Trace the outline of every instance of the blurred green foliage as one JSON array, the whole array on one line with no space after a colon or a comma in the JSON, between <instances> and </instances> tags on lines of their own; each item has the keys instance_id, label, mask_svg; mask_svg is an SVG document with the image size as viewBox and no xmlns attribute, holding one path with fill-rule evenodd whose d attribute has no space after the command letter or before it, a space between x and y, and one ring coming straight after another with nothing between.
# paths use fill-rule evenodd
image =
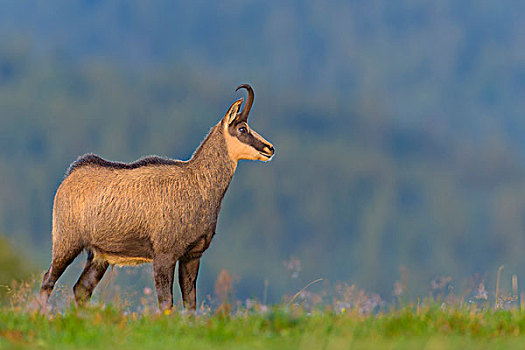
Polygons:
<instances>
[{"instance_id":1,"label":"blurred green foliage","mask_svg":"<svg viewBox=\"0 0 525 350\"><path fill-rule=\"evenodd\" d=\"M56 0L26 11L31 1L0 2L0 130L0 229L26 244L44 269L50 255L50 222L52 197L69 163L85 152L94 152L112 160L131 161L149 153L186 159L235 98L234 87L248 81L255 87L256 99L249 123L276 146L277 155L269 164L241 164L225 199L215 240L206 254L199 279L200 295L209 293L221 268L240 276L236 291L242 296L263 296L264 280L269 280L269 298L293 293L313 279L347 280L388 297L403 265L408 273L409 291L416 294L428 292L429 281L438 275L451 275L456 282L480 271L491 284L499 264L521 276L525 262L525 155L524 120L525 72L523 56L525 22L517 15L524 5L508 2L445 1L437 3L374 1L334 1L328 6L317 1L251 2L230 1L204 4L197 2L88 1L75 3ZM282 263L294 255L301 263L297 279Z\"/></svg>"},{"instance_id":2,"label":"blurred green foliage","mask_svg":"<svg viewBox=\"0 0 525 350\"><path fill-rule=\"evenodd\" d=\"M4 236L0 236L0 301L3 301L7 294L13 281L20 280L29 277L29 273L34 272L34 267L31 261L23 254L19 252L19 249L15 249Z\"/></svg>"}]
</instances>

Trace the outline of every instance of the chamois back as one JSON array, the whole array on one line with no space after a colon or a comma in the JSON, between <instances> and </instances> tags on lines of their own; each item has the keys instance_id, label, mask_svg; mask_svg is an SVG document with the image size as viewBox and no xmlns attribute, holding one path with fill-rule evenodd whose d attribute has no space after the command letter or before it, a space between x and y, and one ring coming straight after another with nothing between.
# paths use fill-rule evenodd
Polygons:
<instances>
[{"instance_id":1,"label":"chamois back","mask_svg":"<svg viewBox=\"0 0 525 350\"><path fill-rule=\"evenodd\" d=\"M66 173L66 177L70 175L72 172L81 167L89 165L93 165L113 169L129 169L129 170L147 166L170 165L181 165L185 162L182 161L164 158L156 156L148 156L135 161L130 163L119 162L109 161L91 153L79 157L78 159L71 164Z\"/></svg>"}]
</instances>

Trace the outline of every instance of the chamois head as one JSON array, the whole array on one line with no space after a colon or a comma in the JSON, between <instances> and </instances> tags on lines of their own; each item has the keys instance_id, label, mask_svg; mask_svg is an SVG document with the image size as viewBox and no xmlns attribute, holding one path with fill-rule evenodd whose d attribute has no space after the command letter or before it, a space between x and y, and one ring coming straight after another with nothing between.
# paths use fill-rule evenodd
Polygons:
<instances>
[{"instance_id":1,"label":"chamois head","mask_svg":"<svg viewBox=\"0 0 525 350\"><path fill-rule=\"evenodd\" d=\"M224 129L224 133L228 149L229 155L235 162L242 159L267 161L271 159L274 154L274 146L248 126L247 120L251 107L253 103L254 95L253 89L248 84L244 84L237 87L236 91L244 87L248 92L248 97L243 109L239 113L240 105L244 102L242 98L232 104L222 121Z\"/></svg>"}]
</instances>

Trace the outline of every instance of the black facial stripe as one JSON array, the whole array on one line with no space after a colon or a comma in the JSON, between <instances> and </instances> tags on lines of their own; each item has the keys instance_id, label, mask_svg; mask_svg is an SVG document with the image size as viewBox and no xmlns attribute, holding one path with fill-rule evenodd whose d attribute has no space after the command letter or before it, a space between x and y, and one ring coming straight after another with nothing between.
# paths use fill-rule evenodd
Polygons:
<instances>
[{"instance_id":1,"label":"black facial stripe","mask_svg":"<svg viewBox=\"0 0 525 350\"><path fill-rule=\"evenodd\" d=\"M238 135L238 139L242 142L251 146L257 150L261 152L264 152L264 148L268 147L268 145L257 138L252 134L250 133L246 133L248 134L242 134Z\"/></svg>"},{"instance_id":2,"label":"black facial stripe","mask_svg":"<svg viewBox=\"0 0 525 350\"><path fill-rule=\"evenodd\" d=\"M254 136L251 132L245 133L240 133L237 131L238 125L244 122L240 122L238 123L234 123L229 126L228 131L232 137L238 137L238 140L254 148L260 152L265 152L263 148L270 147L270 145L262 141Z\"/></svg>"}]
</instances>

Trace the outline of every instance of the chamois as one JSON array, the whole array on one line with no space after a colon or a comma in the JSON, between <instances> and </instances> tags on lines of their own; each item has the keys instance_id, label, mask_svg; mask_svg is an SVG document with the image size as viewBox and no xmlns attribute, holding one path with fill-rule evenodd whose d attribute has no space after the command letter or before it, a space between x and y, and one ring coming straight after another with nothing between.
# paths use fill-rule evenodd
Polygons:
<instances>
[{"instance_id":1,"label":"chamois","mask_svg":"<svg viewBox=\"0 0 525 350\"><path fill-rule=\"evenodd\" d=\"M131 163L110 162L94 154L86 154L72 163L54 198L52 221L52 259L50 267L44 275L40 291L40 302L45 307L55 284L66 268L82 250L87 250L87 262L73 289L76 302L82 304L90 299L92 292L103 276L109 265L131 265L152 262L159 307L162 311L173 307L173 285L175 265L178 261L179 280L184 308L196 309L196 282L201 255L208 248L214 235L222 200L233 176L240 159L269 161L274 155L274 146L249 127L246 121L255 97L252 88L246 83L236 89L245 88L249 93L243 109L239 112L243 99L239 99L232 104L225 115L211 130L189 160L184 161L153 157L147 157Z\"/></svg>"}]
</instances>

